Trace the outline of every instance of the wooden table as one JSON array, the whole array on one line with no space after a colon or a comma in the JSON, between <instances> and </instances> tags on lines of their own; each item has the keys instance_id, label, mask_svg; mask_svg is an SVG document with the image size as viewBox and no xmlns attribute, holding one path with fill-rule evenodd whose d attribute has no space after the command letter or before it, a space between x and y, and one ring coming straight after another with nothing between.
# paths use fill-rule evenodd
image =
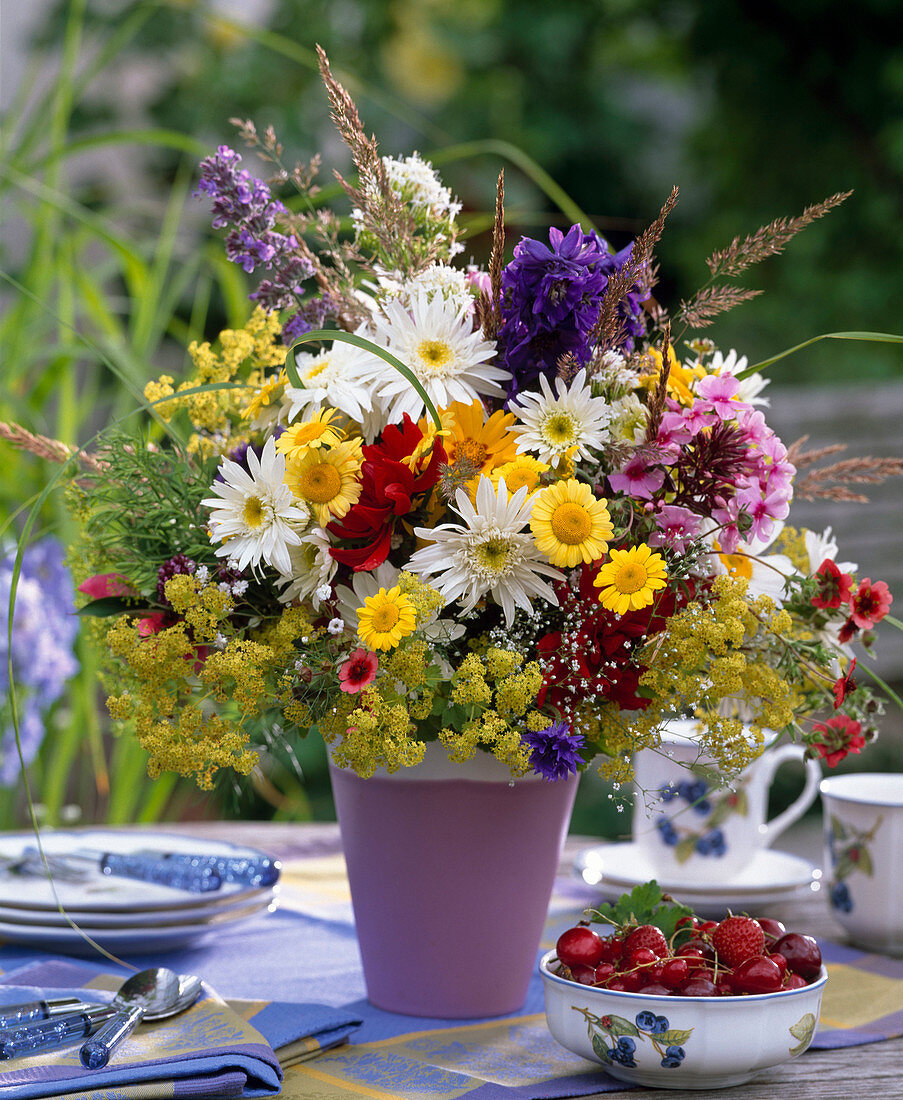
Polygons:
<instances>
[{"instance_id":1,"label":"wooden table","mask_svg":"<svg viewBox=\"0 0 903 1100\"><path fill-rule=\"evenodd\" d=\"M763 1073L751 1083L726 1089L701 1090L636 1088L623 1093L598 1093L597 1097L629 1096L638 1100L700 1100L701 1096L718 1100L847 1100L854 1096L870 1100L903 1100L903 1038L853 1048L810 1052L774 1070ZM250 822L207 823L167 825L168 830L255 846L283 859L311 852L311 840L323 856L338 852L341 847L337 825L323 824L306 825ZM845 939L842 929L833 921L824 896L814 895L804 901L763 907L758 915L779 918L789 927L841 942ZM818 860L819 831L804 826L781 837L781 847ZM597 841L586 837L570 836L563 852L564 867L570 867L577 851Z\"/></svg>"}]
</instances>

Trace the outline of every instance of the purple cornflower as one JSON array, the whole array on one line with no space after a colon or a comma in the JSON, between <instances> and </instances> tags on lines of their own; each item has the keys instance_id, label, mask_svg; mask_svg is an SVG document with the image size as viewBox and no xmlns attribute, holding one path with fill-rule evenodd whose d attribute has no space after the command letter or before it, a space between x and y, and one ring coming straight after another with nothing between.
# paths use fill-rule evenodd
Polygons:
<instances>
[{"instance_id":1,"label":"purple cornflower","mask_svg":"<svg viewBox=\"0 0 903 1100\"><path fill-rule=\"evenodd\" d=\"M573 225L566 234L553 227L549 232L549 245L524 237L514 249L514 258L502 273L502 324L499 336L500 353L503 363L512 374L508 397L513 397L542 373L554 378L561 355L572 354L580 366L587 364L592 351L589 338L598 317L601 301L610 276L619 269L630 255L632 245L613 255L606 242L594 232L584 233L579 225ZM644 331L641 319L640 287L631 290L622 309L627 337L624 347L632 350L632 338Z\"/></svg>"},{"instance_id":2,"label":"purple cornflower","mask_svg":"<svg viewBox=\"0 0 903 1100\"><path fill-rule=\"evenodd\" d=\"M269 311L296 307L304 294L302 283L314 273L311 263L298 252L299 242L293 234L284 234L276 228L279 222L289 217L289 211L271 192L267 184L239 167L241 156L227 146L220 145L216 154L201 161L201 177L195 194L212 197L214 228L232 227L225 240L226 256L250 274L262 266L271 273L250 296Z\"/></svg>"},{"instance_id":3,"label":"purple cornflower","mask_svg":"<svg viewBox=\"0 0 903 1100\"><path fill-rule=\"evenodd\" d=\"M566 778L569 773L576 774L578 764L585 763L578 751L583 747L585 740L582 734L572 733L569 725L565 722L554 722L547 728L537 732L525 732L522 736L523 741L531 747L530 763L536 773L542 775L548 782Z\"/></svg>"}]
</instances>

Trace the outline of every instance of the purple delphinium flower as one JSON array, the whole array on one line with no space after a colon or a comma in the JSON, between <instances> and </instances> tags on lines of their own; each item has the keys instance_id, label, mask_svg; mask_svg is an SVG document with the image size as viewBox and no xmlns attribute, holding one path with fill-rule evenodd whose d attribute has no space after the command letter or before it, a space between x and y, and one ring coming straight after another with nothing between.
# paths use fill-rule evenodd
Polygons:
<instances>
[{"instance_id":1,"label":"purple delphinium flower","mask_svg":"<svg viewBox=\"0 0 903 1100\"><path fill-rule=\"evenodd\" d=\"M11 655L14 680L18 689L17 700L20 739L25 763L30 763L40 747L45 731L45 715L63 693L67 682L78 670L79 666L72 650L78 631L78 620L75 614L75 590L64 562L62 546L54 538L46 538L24 550L16 592L11 651L8 646L8 612L15 554L11 552L0 560L0 724L0 785L9 786L19 776L20 764L10 712L4 701L9 688L8 661Z\"/></svg>"},{"instance_id":2,"label":"purple delphinium flower","mask_svg":"<svg viewBox=\"0 0 903 1100\"><path fill-rule=\"evenodd\" d=\"M293 234L283 234L275 226L290 215L287 208L273 196L267 184L239 167L241 156L227 146L220 145L216 154L201 161L201 177L195 194L212 197L213 217L212 223L215 228L232 227L225 240L226 256L250 274L262 266L270 273L250 296L268 311L296 308L304 294L303 282L314 273L310 261L298 252L299 242Z\"/></svg>"},{"instance_id":3,"label":"purple delphinium flower","mask_svg":"<svg viewBox=\"0 0 903 1100\"><path fill-rule=\"evenodd\" d=\"M605 241L594 232L584 233L579 225L573 225L566 234L553 227L549 232L549 245L524 237L514 249L514 258L502 273L502 324L499 335L499 351L503 365L512 373L508 398L535 381L541 373L554 378L561 355L572 354L580 366L588 363L591 353L589 338L599 314L602 298L610 276L617 272L630 255L632 244L614 255ZM640 301L646 296L639 286L632 288L620 308L626 336L624 348L632 351L633 339L644 331Z\"/></svg>"},{"instance_id":4,"label":"purple delphinium flower","mask_svg":"<svg viewBox=\"0 0 903 1100\"><path fill-rule=\"evenodd\" d=\"M554 722L549 727L537 732L525 732L522 736L523 741L531 747L530 763L536 773L542 775L548 782L566 778L569 773L576 774L578 764L585 763L578 751L583 747L585 740L582 734L572 733L569 725L565 722Z\"/></svg>"}]
</instances>

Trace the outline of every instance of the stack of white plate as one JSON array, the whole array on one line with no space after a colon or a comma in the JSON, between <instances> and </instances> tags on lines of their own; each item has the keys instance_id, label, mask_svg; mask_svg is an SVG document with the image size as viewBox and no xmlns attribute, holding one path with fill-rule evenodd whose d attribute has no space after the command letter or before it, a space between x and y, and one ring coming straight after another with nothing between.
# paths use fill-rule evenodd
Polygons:
<instances>
[{"instance_id":1,"label":"stack of white plate","mask_svg":"<svg viewBox=\"0 0 903 1100\"><path fill-rule=\"evenodd\" d=\"M700 916L721 916L729 909L736 912L753 907L800 900L820 891L822 871L803 858L784 852L767 849L759 849L750 864L735 876L714 884L693 884L658 875L639 846L631 842L598 845L581 851L575 859L575 870L585 883L594 886L603 900L613 901L639 884L655 879L663 890L690 907Z\"/></svg>"},{"instance_id":2,"label":"stack of white plate","mask_svg":"<svg viewBox=\"0 0 903 1100\"><path fill-rule=\"evenodd\" d=\"M226 882L216 891L198 893L104 873L92 866L78 882L55 876L52 887L45 875L24 874L8 869L36 844L34 832L0 835L0 942L27 944L70 954L88 954L94 951L84 934L114 954L156 952L184 947L211 933L277 907L278 885L258 887ZM213 840L146 831L96 829L42 832L42 843L47 856L66 856L83 849L126 854L150 850L178 853L239 858L261 858L265 854L251 848Z\"/></svg>"}]
</instances>

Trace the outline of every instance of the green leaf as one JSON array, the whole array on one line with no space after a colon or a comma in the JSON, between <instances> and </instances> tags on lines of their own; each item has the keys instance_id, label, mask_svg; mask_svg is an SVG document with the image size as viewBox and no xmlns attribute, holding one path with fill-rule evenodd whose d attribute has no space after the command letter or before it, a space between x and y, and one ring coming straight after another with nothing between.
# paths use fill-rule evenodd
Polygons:
<instances>
[{"instance_id":1,"label":"green leaf","mask_svg":"<svg viewBox=\"0 0 903 1100\"><path fill-rule=\"evenodd\" d=\"M597 1057L602 1061L610 1064L611 1060L608 1047L604 1036L598 1032L594 1032L592 1036L592 1048Z\"/></svg>"},{"instance_id":2,"label":"green leaf","mask_svg":"<svg viewBox=\"0 0 903 1100\"><path fill-rule=\"evenodd\" d=\"M816 1024L816 1016L811 1013L805 1013L796 1024L790 1026L789 1030L792 1036L799 1041L797 1045L788 1049L791 1055L798 1055L807 1049L815 1032Z\"/></svg>"},{"instance_id":3,"label":"green leaf","mask_svg":"<svg viewBox=\"0 0 903 1100\"><path fill-rule=\"evenodd\" d=\"M611 1021L606 1029L611 1035L617 1037L625 1035L628 1036L639 1036L639 1030L631 1020L617 1015L612 1015L607 1018Z\"/></svg>"},{"instance_id":4,"label":"green leaf","mask_svg":"<svg viewBox=\"0 0 903 1100\"><path fill-rule=\"evenodd\" d=\"M603 903L594 910L592 920L597 923L619 926L632 923L641 924L653 924L661 929L666 938L670 938L674 933L678 919L692 915L692 909L665 896L655 879L632 888L631 892L623 895L614 903Z\"/></svg>"},{"instance_id":5,"label":"green leaf","mask_svg":"<svg viewBox=\"0 0 903 1100\"><path fill-rule=\"evenodd\" d=\"M840 819L832 814L830 819L832 832L837 839L843 841L848 838L848 831L845 824Z\"/></svg>"},{"instance_id":6,"label":"green leaf","mask_svg":"<svg viewBox=\"0 0 903 1100\"><path fill-rule=\"evenodd\" d=\"M751 366L736 375L738 380L742 380L792 354L825 339L862 341L903 344L903 335L869 332L850 331L833 333L821 334L788 349L778 354Z\"/></svg>"},{"instance_id":7,"label":"green leaf","mask_svg":"<svg viewBox=\"0 0 903 1100\"><path fill-rule=\"evenodd\" d=\"M679 1029L671 1029L661 1033L656 1034L654 1038L664 1045L670 1045L681 1046L687 1042L692 1033L693 1028L683 1030Z\"/></svg>"},{"instance_id":8,"label":"green leaf","mask_svg":"<svg viewBox=\"0 0 903 1100\"><path fill-rule=\"evenodd\" d=\"M679 864L685 863L694 853L697 839L694 835L681 839L675 847L675 856Z\"/></svg>"},{"instance_id":9,"label":"green leaf","mask_svg":"<svg viewBox=\"0 0 903 1100\"><path fill-rule=\"evenodd\" d=\"M847 855L841 855L834 870L834 880L841 881L845 879L856 869L857 865Z\"/></svg>"},{"instance_id":10,"label":"green leaf","mask_svg":"<svg viewBox=\"0 0 903 1100\"><path fill-rule=\"evenodd\" d=\"M863 847L859 849L859 855L856 865L860 871L872 878L874 872L873 864L868 850Z\"/></svg>"},{"instance_id":11,"label":"green leaf","mask_svg":"<svg viewBox=\"0 0 903 1100\"><path fill-rule=\"evenodd\" d=\"M152 610L149 606L137 606L134 600L118 596L108 596L93 600L76 611L77 615L84 617L108 617L128 613L132 613Z\"/></svg>"}]
</instances>

